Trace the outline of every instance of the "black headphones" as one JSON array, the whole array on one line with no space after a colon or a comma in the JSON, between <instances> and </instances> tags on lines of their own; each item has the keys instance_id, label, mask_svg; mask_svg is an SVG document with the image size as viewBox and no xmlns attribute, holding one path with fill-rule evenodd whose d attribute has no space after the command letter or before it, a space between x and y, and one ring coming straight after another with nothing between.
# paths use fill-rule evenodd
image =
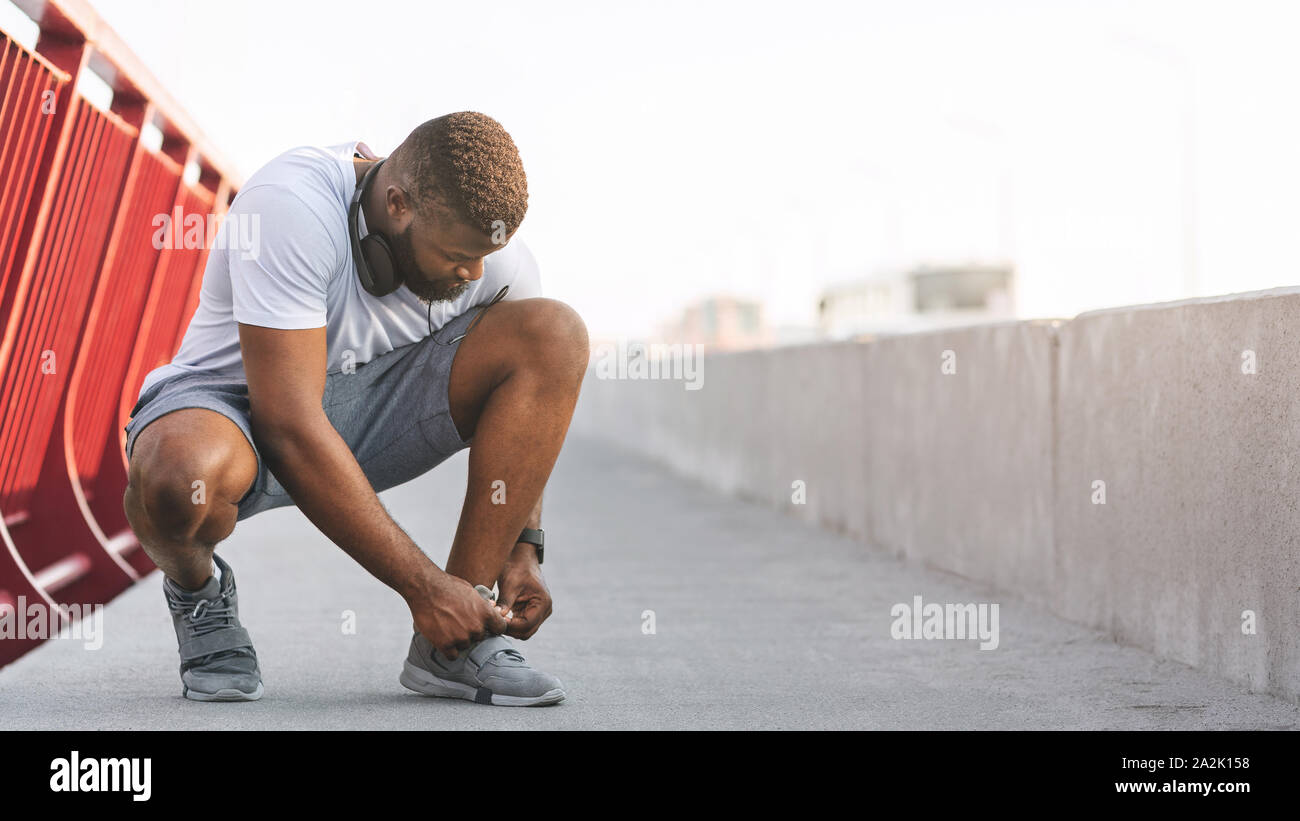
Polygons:
<instances>
[{"instance_id":1,"label":"black headphones","mask_svg":"<svg viewBox=\"0 0 1300 821\"><path fill-rule=\"evenodd\" d=\"M381 232L371 230L364 239L359 239L359 211L370 180L385 161L381 160L369 169L355 188L348 214L348 224L354 262L361 282L366 291L375 296L382 297L395 291L400 285L395 272L391 248L387 239Z\"/></svg>"}]
</instances>

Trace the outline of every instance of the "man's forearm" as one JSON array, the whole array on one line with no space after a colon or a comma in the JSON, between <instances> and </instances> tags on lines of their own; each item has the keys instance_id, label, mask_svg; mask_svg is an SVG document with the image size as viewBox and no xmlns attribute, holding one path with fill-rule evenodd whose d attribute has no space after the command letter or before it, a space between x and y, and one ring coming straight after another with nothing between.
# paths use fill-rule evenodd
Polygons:
<instances>
[{"instance_id":1,"label":"man's forearm","mask_svg":"<svg viewBox=\"0 0 1300 821\"><path fill-rule=\"evenodd\" d=\"M524 542L517 542L512 550L510 559L515 562L522 556L526 555L536 561L536 547L532 543ZM524 527L532 529L541 529L542 497L539 497Z\"/></svg>"},{"instance_id":2,"label":"man's forearm","mask_svg":"<svg viewBox=\"0 0 1300 821\"><path fill-rule=\"evenodd\" d=\"M542 498L540 495L525 526L531 529L541 529L541 524Z\"/></svg>"},{"instance_id":3,"label":"man's forearm","mask_svg":"<svg viewBox=\"0 0 1300 821\"><path fill-rule=\"evenodd\" d=\"M423 589L428 578L441 572L390 516L383 506L351 451L322 411L319 417L306 420L293 427L261 432L254 423L254 435L263 458L297 505L317 528L374 576L409 600Z\"/></svg>"}]
</instances>

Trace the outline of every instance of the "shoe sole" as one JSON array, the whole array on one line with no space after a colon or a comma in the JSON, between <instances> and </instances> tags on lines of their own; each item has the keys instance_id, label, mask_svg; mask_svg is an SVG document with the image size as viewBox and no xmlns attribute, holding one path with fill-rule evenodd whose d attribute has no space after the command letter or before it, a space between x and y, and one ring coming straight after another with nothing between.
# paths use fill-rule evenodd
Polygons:
<instances>
[{"instance_id":1,"label":"shoe sole","mask_svg":"<svg viewBox=\"0 0 1300 821\"><path fill-rule=\"evenodd\" d=\"M557 703L565 698L565 692L558 687L536 697L512 696L494 693L486 688L478 688L438 678L428 671L413 665L409 660L404 662L403 670L398 681L408 689L426 696L464 699L478 703L499 706L540 706Z\"/></svg>"},{"instance_id":2,"label":"shoe sole","mask_svg":"<svg viewBox=\"0 0 1300 821\"><path fill-rule=\"evenodd\" d=\"M259 683L255 691L249 693L233 688L222 689L214 693L207 693L183 687L183 696L190 700L205 702L222 702L255 701L260 699L264 692L263 684Z\"/></svg>"}]
</instances>

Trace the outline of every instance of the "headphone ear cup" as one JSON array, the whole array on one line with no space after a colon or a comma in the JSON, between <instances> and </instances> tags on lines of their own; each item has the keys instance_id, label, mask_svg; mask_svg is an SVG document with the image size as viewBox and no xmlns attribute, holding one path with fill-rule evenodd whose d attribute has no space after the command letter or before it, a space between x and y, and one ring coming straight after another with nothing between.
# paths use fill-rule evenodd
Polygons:
<instances>
[{"instance_id":1,"label":"headphone ear cup","mask_svg":"<svg viewBox=\"0 0 1300 821\"><path fill-rule=\"evenodd\" d=\"M373 289L368 289L376 296L383 296L393 292L398 288L391 249L385 237L378 233L371 233L361 240L361 250L373 282Z\"/></svg>"}]
</instances>

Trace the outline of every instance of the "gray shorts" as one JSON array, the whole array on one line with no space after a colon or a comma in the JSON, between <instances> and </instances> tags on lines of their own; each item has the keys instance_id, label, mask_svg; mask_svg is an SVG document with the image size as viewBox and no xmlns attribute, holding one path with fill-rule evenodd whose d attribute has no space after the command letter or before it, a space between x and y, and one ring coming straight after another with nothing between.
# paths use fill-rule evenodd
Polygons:
<instances>
[{"instance_id":1,"label":"gray shorts","mask_svg":"<svg viewBox=\"0 0 1300 821\"><path fill-rule=\"evenodd\" d=\"M331 423L348 445L376 493L401 484L423 474L471 444L460 437L449 411L449 380L454 356L470 322L482 311L481 307L462 314L419 342L403 346L356 367L354 373L328 373L321 403ZM237 521L270 509L295 505L291 497L265 464L253 440L247 384L226 374L178 374L155 383L140 395L125 429L128 460L139 431L165 414L185 408L205 408L224 415L237 424L257 455L258 470L256 482L238 504Z\"/></svg>"}]
</instances>

